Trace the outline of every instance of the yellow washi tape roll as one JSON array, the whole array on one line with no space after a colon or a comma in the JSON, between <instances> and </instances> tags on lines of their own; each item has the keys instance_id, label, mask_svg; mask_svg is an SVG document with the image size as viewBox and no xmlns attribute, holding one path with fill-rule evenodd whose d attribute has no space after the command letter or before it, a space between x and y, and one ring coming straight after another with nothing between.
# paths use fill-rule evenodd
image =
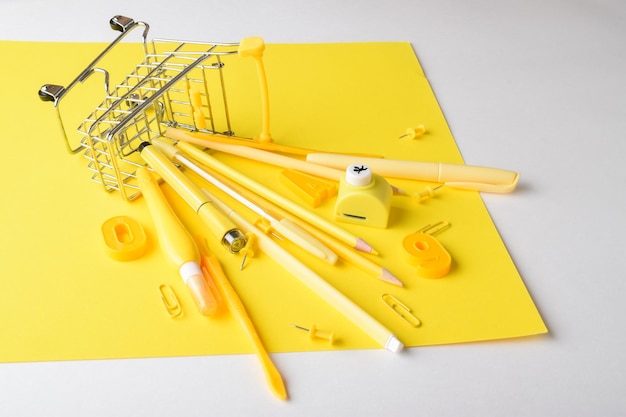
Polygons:
<instances>
[{"instance_id":1,"label":"yellow washi tape roll","mask_svg":"<svg viewBox=\"0 0 626 417\"><path fill-rule=\"evenodd\" d=\"M412 265L416 266L417 274L426 278L441 278L448 274L450 270L452 260L450 255L440 243L431 235L421 232L417 232L406 236L402 243L405 250L409 256L409 260Z\"/></svg>"}]
</instances>

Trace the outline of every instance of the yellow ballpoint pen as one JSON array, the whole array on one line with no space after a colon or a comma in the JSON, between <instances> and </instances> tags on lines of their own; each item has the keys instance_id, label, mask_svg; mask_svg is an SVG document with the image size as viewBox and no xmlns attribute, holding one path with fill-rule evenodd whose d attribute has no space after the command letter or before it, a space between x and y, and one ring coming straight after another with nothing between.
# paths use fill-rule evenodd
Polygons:
<instances>
[{"instance_id":1,"label":"yellow ballpoint pen","mask_svg":"<svg viewBox=\"0 0 626 417\"><path fill-rule=\"evenodd\" d=\"M221 298L218 292L213 290L203 276L200 266L200 254L193 239L172 210L161 191L157 181L146 167L140 167L136 173L142 194L147 203L156 228L158 239L163 252L178 269L179 273L189 290L200 312L205 315L214 315L218 310Z\"/></svg>"},{"instance_id":2,"label":"yellow ballpoint pen","mask_svg":"<svg viewBox=\"0 0 626 417\"><path fill-rule=\"evenodd\" d=\"M244 248L247 240L244 234L225 216L216 209L203 195L199 188L187 177L164 155L154 146L147 142L144 142L137 148L141 155L148 165L153 169L188 203L219 241L232 253L237 253Z\"/></svg>"}]
</instances>

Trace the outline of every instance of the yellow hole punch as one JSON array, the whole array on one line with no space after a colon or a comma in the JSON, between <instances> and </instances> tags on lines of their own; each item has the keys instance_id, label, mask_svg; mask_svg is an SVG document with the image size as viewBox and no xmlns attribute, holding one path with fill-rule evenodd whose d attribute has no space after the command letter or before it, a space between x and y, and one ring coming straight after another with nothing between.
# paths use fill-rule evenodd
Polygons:
<instances>
[{"instance_id":1,"label":"yellow hole punch","mask_svg":"<svg viewBox=\"0 0 626 417\"><path fill-rule=\"evenodd\" d=\"M110 257L118 261L131 261L143 256L147 249L147 240L145 232L141 224L136 220L127 216L116 216L105 221L101 227L103 236L105 243L105 250Z\"/></svg>"},{"instance_id":2,"label":"yellow hole punch","mask_svg":"<svg viewBox=\"0 0 626 417\"><path fill-rule=\"evenodd\" d=\"M335 220L339 221L384 229L387 227L391 206L391 200L393 193L392 186L381 176L372 172L370 168L361 164L353 164L347 167L345 175L341 177L335 208Z\"/></svg>"}]
</instances>

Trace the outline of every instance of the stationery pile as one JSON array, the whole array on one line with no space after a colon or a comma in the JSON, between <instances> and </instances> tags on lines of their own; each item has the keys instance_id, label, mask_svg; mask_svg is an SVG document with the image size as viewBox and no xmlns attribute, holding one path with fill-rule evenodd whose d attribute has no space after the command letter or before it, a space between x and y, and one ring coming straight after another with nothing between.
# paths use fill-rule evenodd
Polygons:
<instances>
[{"instance_id":1,"label":"stationery pile","mask_svg":"<svg viewBox=\"0 0 626 417\"><path fill-rule=\"evenodd\" d=\"M39 123L27 140L9 140L9 150L28 155L29 170L14 161L3 166L3 174L20 173L21 183L4 185L6 193L23 202L42 181L57 185L41 191L42 197L55 202L44 219L3 201L3 226L10 237L0 245L4 275L15 277L0 283L3 313L20 319L3 327L0 361L19 361L217 354L257 352L275 394L284 399L287 393L266 352L377 348L398 352L404 347L489 340L544 333L545 327L476 190L490 192L511 192L519 177L512 171L464 165L429 85L408 43L384 43L265 46L259 37L232 44L146 41L146 30L141 44L121 43L121 39L144 24L117 15L111 24L123 34L81 72L80 47L96 51L102 45L48 44L43 52L50 66L14 84L24 86L39 81L77 77L67 87L46 83L38 95L55 105L68 151L84 156L68 158L56 138L49 103L32 104L30 98L2 107L3 113L18 112L22 120L36 112ZM70 95L101 72L109 74L105 98L92 109ZM128 73L126 60L110 59L111 70L100 65L114 53L129 58L138 46L144 58ZM41 54L38 44L6 43L34 64ZM76 140L65 115L83 112ZM418 126L409 137L402 135L408 126ZM36 253L39 263L27 262Z\"/></svg>"}]
</instances>

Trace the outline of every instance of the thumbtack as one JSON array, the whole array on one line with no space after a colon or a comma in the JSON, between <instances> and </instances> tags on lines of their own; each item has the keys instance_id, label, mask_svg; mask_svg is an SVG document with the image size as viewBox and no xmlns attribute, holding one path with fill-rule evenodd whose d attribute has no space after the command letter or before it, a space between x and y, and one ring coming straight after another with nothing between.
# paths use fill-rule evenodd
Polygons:
<instances>
[{"instance_id":1,"label":"thumbtack","mask_svg":"<svg viewBox=\"0 0 626 417\"><path fill-rule=\"evenodd\" d=\"M256 235L250 233L246 233L247 242L244 248L239 251L239 254L242 254L243 256L242 262L240 266L240 270L241 272L244 268L248 257L255 257L255 248L257 240Z\"/></svg>"},{"instance_id":2,"label":"thumbtack","mask_svg":"<svg viewBox=\"0 0 626 417\"><path fill-rule=\"evenodd\" d=\"M333 345L334 341L335 341L334 332L329 332L320 330L313 324L310 329L305 328L294 324L290 324L295 328L305 331L309 332L309 339L311 340L320 339L327 340L329 345Z\"/></svg>"},{"instance_id":3,"label":"thumbtack","mask_svg":"<svg viewBox=\"0 0 626 417\"><path fill-rule=\"evenodd\" d=\"M403 138L408 136L411 139L415 139L425 134L426 132L426 128L421 124L414 128L409 128L407 129L405 134L399 137L399 138Z\"/></svg>"},{"instance_id":4,"label":"thumbtack","mask_svg":"<svg viewBox=\"0 0 626 417\"><path fill-rule=\"evenodd\" d=\"M434 195L434 191L438 190L439 188L443 187L443 185L439 185L438 187L432 188L428 186L422 191L421 192L417 192L412 195L413 200L417 203L419 204L433 197Z\"/></svg>"}]
</instances>

